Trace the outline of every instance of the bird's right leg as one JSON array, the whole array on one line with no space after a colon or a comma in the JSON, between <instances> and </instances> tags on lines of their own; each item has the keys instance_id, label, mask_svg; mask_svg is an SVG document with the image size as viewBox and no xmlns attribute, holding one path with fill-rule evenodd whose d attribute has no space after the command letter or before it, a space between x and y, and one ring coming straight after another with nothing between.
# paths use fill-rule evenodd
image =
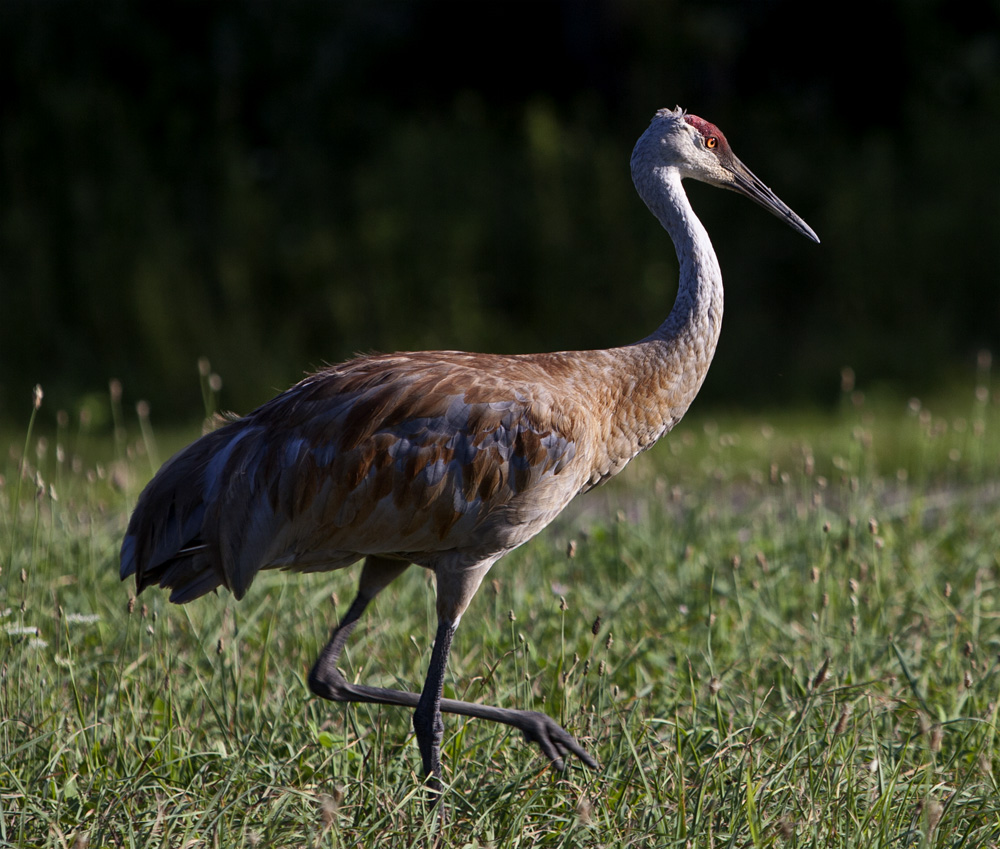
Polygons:
<instances>
[{"instance_id":1,"label":"bird's right leg","mask_svg":"<svg viewBox=\"0 0 1000 849\"><path fill-rule=\"evenodd\" d=\"M329 640L310 671L308 682L310 690L316 695L329 700L342 702L367 701L372 699L359 698L355 687L349 684L337 667L338 660L351 633L368 604L387 586L409 566L408 562L369 556L365 561L359 581L358 592L345 616L333 631Z\"/></svg>"}]
</instances>

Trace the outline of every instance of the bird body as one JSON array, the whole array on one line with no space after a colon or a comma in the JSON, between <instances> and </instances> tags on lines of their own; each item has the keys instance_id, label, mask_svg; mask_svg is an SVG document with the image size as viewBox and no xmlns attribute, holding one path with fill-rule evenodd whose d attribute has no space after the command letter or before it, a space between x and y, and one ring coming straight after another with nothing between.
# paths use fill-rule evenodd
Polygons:
<instances>
[{"instance_id":1,"label":"bird body","mask_svg":"<svg viewBox=\"0 0 1000 849\"><path fill-rule=\"evenodd\" d=\"M128 534L126 556L141 564L140 589L153 582L172 589L171 600L182 604L224 585L241 599L259 569L337 570L373 553L432 567L444 556L458 565L494 561L542 530L575 496L613 476L681 419L702 376L665 366L656 340L621 349L513 356L441 351L362 357L314 374L258 409L202 438L174 457L159 473L159 484L145 491L135 515L165 516L152 535Z\"/></svg>"},{"instance_id":2,"label":"bird body","mask_svg":"<svg viewBox=\"0 0 1000 849\"><path fill-rule=\"evenodd\" d=\"M596 765L577 742L545 715L441 699L444 668L453 633L485 574L500 557L542 531L576 495L607 480L671 429L687 411L706 375L720 334L723 304L721 273L707 233L692 211L680 180L690 176L747 194L814 240L816 235L734 157L723 135L713 126L679 110L660 110L633 150L632 172L637 191L673 238L680 265L680 283L673 310L654 334L634 344L614 349L506 356L444 351L362 356L313 374L251 413L201 438L167 462L141 494L122 545L121 578L135 574L139 591L152 584L172 589L171 600L182 604L223 586L241 599L260 569L323 571L343 568L365 558L358 595L310 673L309 685L319 696L342 701L374 701L415 707L414 723L428 781L438 786L442 711L494 719L519 728L561 768L568 752ZM334 666L347 638L368 602L412 562L435 571L439 625L425 686L419 694L348 684Z\"/></svg>"}]
</instances>

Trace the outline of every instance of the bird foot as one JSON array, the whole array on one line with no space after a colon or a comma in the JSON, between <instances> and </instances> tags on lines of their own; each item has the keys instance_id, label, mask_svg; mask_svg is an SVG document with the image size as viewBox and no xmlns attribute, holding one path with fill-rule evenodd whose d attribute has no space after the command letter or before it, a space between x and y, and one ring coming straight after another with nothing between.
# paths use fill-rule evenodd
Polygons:
<instances>
[{"instance_id":1,"label":"bird foot","mask_svg":"<svg viewBox=\"0 0 1000 849\"><path fill-rule=\"evenodd\" d=\"M341 671L331 664L322 664L322 658L313 666L308 678L308 685L311 692L320 697L331 701L342 702L351 700L351 686L346 680Z\"/></svg>"},{"instance_id":2,"label":"bird foot","mask_svg":"<svg viewBox=\"0 0 1000 849\"><path fill-rule=\"evenodd\" d=\"M517 711L517 723L510 723L521 730L527 741L538 745L557 770L564 771L566 767L565 758L570 754L576 755L585 765L592 769L598 769L598 762L587 753L577 740L545 713L534 711Z\"/></svg>"}]
</instances>

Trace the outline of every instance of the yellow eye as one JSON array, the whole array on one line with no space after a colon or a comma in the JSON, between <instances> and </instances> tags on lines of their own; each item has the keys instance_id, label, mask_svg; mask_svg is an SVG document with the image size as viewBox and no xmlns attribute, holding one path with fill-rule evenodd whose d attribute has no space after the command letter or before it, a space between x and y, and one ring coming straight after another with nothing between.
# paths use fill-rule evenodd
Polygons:
<instances>
[{"instance_id":1,"label":"yellow eye","mask_svg":"<svg viewBox=\"0 0 1000 849\"><path fill-rule=\"evenodd\" d=\"M713 136L709 136L705 142L706 146L710 149L715 149L718 143L718 139Z\"/></svg>"}]
</instances>

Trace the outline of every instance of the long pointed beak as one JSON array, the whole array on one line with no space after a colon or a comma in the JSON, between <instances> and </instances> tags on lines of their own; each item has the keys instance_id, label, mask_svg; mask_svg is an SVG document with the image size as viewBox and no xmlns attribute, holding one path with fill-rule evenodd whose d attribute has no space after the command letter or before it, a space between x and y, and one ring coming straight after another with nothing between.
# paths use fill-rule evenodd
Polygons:
<instances>
[{"instance_id":1,"label":"long pointed beak","mask_svg":"<svg viewBox=\"0 0 1000 849\"><path fill-rule=\"evenodd\" d=\"M733 155L728 163L724 163L732 178L732 182L723 185L751 199L784 221L795 230L819 244L820 240L812 228L783 202L738 159Z\"/></svg>"}]
</instances>

